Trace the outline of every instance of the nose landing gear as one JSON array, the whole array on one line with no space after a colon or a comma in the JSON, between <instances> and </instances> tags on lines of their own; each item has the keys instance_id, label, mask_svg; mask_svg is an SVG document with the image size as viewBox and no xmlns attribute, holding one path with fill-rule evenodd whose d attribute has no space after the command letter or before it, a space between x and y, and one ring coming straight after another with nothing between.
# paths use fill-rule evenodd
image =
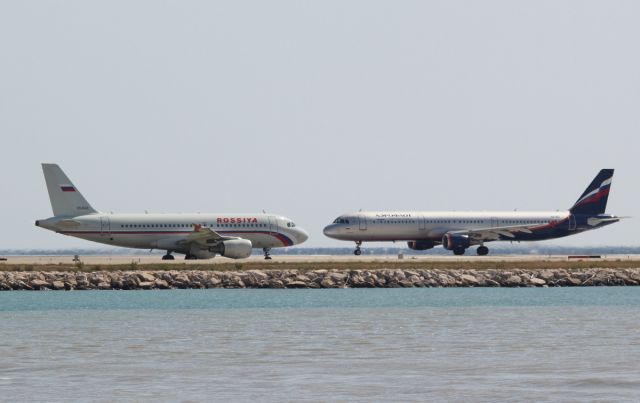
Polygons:
<instances>
[{"instance_id":1,"label":"nose landing gear","mask_svg":"<svg viewBox=\"0 0 640 403\"><path fill-rule=\"evenodd\" d=\"M263 248L263 251L265 260L270 260L272 259L270 253L270 249L272 248Z\"/></svg>"},{"instance_id":2,"label":"nose landing gear","mask_svg":"<svg viewBox=\"0 0 640 403\"><path fill-rule=\"evenodd\" d=\"M362 252L360 247L362 243L362 241L356 241L356 247L353 253L357 256L361 255Z\"/></svg>"},{"instance_id":3,"label":"nose landing gear","mask_svg":"<svg viewBox=\"0 0 640 403\"><path fill-rule=\"evenodd\" d=\"M173 255L170 253L172 253L171 251L167 251L167 254L162 256L162 260L173 260L175 259Z\"/></svg>"}]
</instances>

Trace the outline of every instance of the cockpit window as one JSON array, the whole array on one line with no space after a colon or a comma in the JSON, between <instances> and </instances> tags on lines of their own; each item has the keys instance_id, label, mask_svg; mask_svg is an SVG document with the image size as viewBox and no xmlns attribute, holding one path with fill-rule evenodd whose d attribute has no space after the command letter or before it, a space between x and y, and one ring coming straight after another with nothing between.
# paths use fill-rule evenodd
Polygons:
<instances>
[{"instance_id":1,"label":"cockpit window","mask_svg":"<svg viewBox=\"0 0 640 403\"><path fill-rule=\"evenodd\" d=\"M287 227L294 227L296 226L295 223L290 221L291 222L287 222Z\"/></svg>"},{"instance_id":2,"label":"cockpit window","mask_svg":"<svg viewBox=\"0 0 640 403\"><path fill-rule=\"evenodd\" d=\"M334 222L334 223L341 224L349 224L349 220L339 217L340 218L337 218Z\"/></svg>"}]
</instances>

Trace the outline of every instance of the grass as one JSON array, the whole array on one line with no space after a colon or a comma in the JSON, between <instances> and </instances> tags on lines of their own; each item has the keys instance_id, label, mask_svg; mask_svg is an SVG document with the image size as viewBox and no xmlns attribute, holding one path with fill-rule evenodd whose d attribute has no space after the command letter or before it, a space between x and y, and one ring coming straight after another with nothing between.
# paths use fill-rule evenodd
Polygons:
<instances>
[{"instance_id":1,"label":"grass","mask_svg":"<svg viewBox=\"0 0 640 403\"><path fill-rule=\"evenodd\" d=\"M522 269L530 270L561 269L573 270L578 269L601 268L619 269L632 268L640 268L640 260L592 261L532 261L528 260L518 261L454 261L450 262L436 261L406 261L388 260L390 261L354 262L276 262L235 262L210 264L204 263L200 264L134 263L108 265L88 264L16 264L4 263L0 264L0 271L63 271L84 272L107 271L168 271L172 270L199 271L237 271L260 270L291 270L306 271L323 269L348 271L353 270L409 269L418 270L451 270L455 269L474 270L486 270L490 269L499 270Z\"/></svg>"}]
</instances>

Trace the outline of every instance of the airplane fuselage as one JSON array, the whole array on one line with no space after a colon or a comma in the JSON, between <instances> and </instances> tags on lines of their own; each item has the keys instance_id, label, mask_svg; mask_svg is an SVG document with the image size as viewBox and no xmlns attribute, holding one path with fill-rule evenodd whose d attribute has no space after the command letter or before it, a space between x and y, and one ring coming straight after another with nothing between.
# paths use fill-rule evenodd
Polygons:
<instances>
[{"instance_id":1,"label":"airplane fuselage","mask_svg":"<svg viewBox=\"0 0 640 403\"><path fill-rule=\"evenodd\" d=\"M96 213L74 217L53 217L49 219L36 221L36 225L62 234L105 244L133 248L171 250L186 253L177 246L179 242L193 232L195 225L210 229L223 236L238 237L249 240L254 248L272 248L289 246L303 242L308 237L304 231L296 227L292 221L284 217L270 214L108 214Z\"/></svg>"},{"instance_id":2,"label":"airplane fuselage","mask_svg":"<svg viewBox=\"0 0 640 403\"><path fill-rule=\"evenodd\" d=\"M446 233L458 231L516 226L531 226L530 231L498 236L495 240L529 241L550 239L566 236L607 225L616 221L604 221L600 219L611 219L609 215L592 216L573 214L567 211L561 212L420 212L403 211L405 212L361 212L342 215L324 229L324 234L334 239L354 241L411 241L430 240L438 244Z\"/></svg>"}]
</instances>

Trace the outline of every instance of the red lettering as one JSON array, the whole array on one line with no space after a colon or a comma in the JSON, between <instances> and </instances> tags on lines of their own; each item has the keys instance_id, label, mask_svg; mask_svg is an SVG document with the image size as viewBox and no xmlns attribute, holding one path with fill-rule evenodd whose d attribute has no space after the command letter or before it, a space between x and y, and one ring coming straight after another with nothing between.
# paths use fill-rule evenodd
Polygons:
<instances>
[{"instance_id":1,"label":"red lettering","mask_svg":"<svg viewBox=\"0 0 640 403\"><path fill-rule=\"evenodd\" d=\"M217 218L217 223L221 223L222 221L222 219L221 218Z\"/></svg>"},{"instance_id":2,"label":"red lettering","mask_svg":"<svg viewBox=\"0 0 640 403\"><path fill-rule=\"evenodd\" d=\"M224 223L228 223L229 221L229 219L228 218L224 218L223 221Z\"/></svg>"}]
</instances>

